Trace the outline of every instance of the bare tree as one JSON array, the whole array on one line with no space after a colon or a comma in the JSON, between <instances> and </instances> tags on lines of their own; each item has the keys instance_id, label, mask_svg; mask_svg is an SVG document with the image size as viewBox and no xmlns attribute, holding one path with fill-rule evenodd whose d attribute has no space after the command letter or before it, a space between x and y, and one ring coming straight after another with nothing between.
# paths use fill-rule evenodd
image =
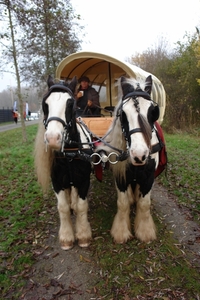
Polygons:
<instances>
[{"instance_id":1,"label":"bare tree","mask_svg":"<svg viewBox=\"0 0 200 300\"><path fill-rule=\"evenodd\" d=\"M41 85L43 88L48 74L55 74L56 67L62 59L71 53L80 49L80 41L76 34L84 28L78 26L79 15L74 15L70 0L0 0L0 13L7 25L8 29L3 28L0 34L2 49L1 61L4 61L4 71L7 64L11 62L14 67L14 74L16 78L17 86L17 96L19 100L19 108L21 116L22 124L23 141L26 141L26 133L24 120L23 116L24 112L24 104L20 85L24 82L31 82L33 88L38 88L38 95L41 94Z\"/></svg>"},{"instance_id":2,"label":"bare tree","mask_svg":"<svg viewBox=\"0 0 200 300\"><path fill-rule=\"evenodd\" d=\"M81 41L77 37L76 32L83 29L76 21L79 19L79 16L74 15L70 0L33 0L21 12L21 16L19 17L20 25L23 30L23 37L21 40L21 47L23 50L23 59L20 64L21 70L26 80L33 83L38 84L42 81L44 82L49 74L54 75L57 67L61 60L68 55L79 50Z\"/></svg>"},{"instance_id":3,"label":"bare tree","mask_svg":"<svg viewBox=\"0 0 200 300\"><path fill-rule=\"evenodd\" d=\"M22 132L22 136L23 142L26 142L27 140L25 124L23 116L24 114L24 108L23 99L21 91L21 85L20 74L18 58L18 50L16 44L17 36L16 26L15 28L14 23L16 20L14 14L15 1L13 0L12 1L12 5L10 0L5 0L1 2L0 1L1 9L3 4L4 8L4 14L7 15L7 19L10 33L7 36L7 33L1 36L4 38L4 39L10 37L11 43L9 47L4 44L3 44L6 48L7 51L8 49L7 57L11 57L13 59L14 71L16 77L17 85L17 91L16 89L17 96L19 100L19 111L21 116ZM4 49L4 53L6 52Z\"/></svg>"}]
</instances>

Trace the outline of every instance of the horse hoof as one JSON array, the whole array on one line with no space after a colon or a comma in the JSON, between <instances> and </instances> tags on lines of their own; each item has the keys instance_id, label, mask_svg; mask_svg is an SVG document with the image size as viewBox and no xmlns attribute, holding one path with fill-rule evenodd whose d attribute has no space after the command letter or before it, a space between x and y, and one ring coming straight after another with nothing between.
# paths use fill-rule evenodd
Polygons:
<instances>
[{"instance_id":1,"label":"horse hoof","mask_svg":"<svg viewBox=\"0 0 200 300\"><path fill-rule=\"evenodd\" d=\"M62 242L61 245L61 249L64 250L69 250L73 248L73 242L69 242L69 243Z\"/></svg>"},{"instance_id":2,"label":"horse hoof","mask_svg":"<svg viewBox=\"0 0 200 300\"><path fill-rule=\"evenodd\" d=\"M79 247L83 248L87 248L90 244L90 241L84 240L79 240L78 244L79 246Z\"/></svg>"}]
</instances>

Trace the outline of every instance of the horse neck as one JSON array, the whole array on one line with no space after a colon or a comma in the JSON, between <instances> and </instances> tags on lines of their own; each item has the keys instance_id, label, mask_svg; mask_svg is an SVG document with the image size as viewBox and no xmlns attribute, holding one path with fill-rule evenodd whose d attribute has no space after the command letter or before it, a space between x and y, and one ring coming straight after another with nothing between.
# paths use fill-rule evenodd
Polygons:
<instances>
[{"instance_id":1,"label":"horse neck","mask_svg":"<svg viewBox=\"0 0 200 300\"><path fill-rule=\"evenodd\" d=\"M111 145L118 149L125 151L126 149L126 142L123 133L122 134L121 122L117 116L114 120L113 125L111 129L111 132L109 136L109 140Z\"/></svg>"}]
</instances>

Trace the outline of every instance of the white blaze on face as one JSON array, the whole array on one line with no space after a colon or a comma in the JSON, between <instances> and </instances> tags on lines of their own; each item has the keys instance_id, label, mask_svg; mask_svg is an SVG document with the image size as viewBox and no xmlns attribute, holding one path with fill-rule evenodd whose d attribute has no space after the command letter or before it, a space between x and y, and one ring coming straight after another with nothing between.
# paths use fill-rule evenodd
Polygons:
<instances>
[{"instance_id":1,"label":"white blaze on face","mask_svg":"<svg viewBox=\"0 0 200 300\"><path fill-rule=\"evenodd\" d=\"M70 96L66 93L56 92L52 92L48 98L47 97L46 103L48 106L48 119L52 117L57 117L61 119L65 122L65 114L67 98ZM61 148L62 138L62 134L64 130L63 125L60 121L53 120L48 123L47 130L46 130L44 138L45 142L50 148L59 150Z\"/></svg>"},{"instance_id":2,"label":"white blaze on face","mask_svg":"<svg viewBox=\"0 0 200 300\"><path fill-rule=\"evenodd\" d=\"M130 135L131 142L129 150L130 156L131 161L133 165L141 165L145 164L150 152L148 145L147 145L143 136L142 132L136 132ZM129 131L140 127L138 120L138 113L136 109L132 100L129 100L129 101L125 103L123 107L123 111L125 112L128 122L129 127ZM139 102L140 112L142 115L147 116L148 109L151 103L151 102L145 99L141 98L139 98Z\"/></svg>"}]
</instances>

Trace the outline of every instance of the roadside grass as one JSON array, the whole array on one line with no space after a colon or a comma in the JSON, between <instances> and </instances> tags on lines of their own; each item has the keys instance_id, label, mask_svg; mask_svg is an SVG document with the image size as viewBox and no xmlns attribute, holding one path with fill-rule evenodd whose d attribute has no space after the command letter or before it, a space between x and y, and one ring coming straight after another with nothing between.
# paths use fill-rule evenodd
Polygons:
<instances>
[{"instance_id":1,"label":"roadside grass","mask_svg":"<svg viewBox=\"0 0 200 300\"><path fill-rule=\"evenodd\" d=\"M168 159L168 166L167 177L163 173L159 178L160 182L172 193L176 196L179 204L187 207L190 211L195 221L198 221L200 224L200 137L186 133L181 133L177 134L165 134L165 138L167 147Z\"/></svg>"},{"instance_id":2,"label":"roadside grass","mask_svg":"<svg viewBox=\"0 0 200 300\"><path fill-rule=\"evenodd\" d=\"M90 247L92 259L95 264L98 280L93 288L100 299L124 299L129 300L140 299L169 299L200 299L199 270L191 264L182 246L174 239L152 207L153 215L158 231L158 240L149 244L145 244L133 239L122 246L113 243L109 232L116 210L116 193L110 171L106 170L103 175L103 182L99 183L92 174L91 181L91 190L89 194L90 206L89 218L92 226L93 234L93 240ZM58 216L56 210L56 202L53 192L50 190L48 195L43 196L35 178L33 167L33 144L37 129L37 124L27 127L28 144L21 144L21 128L0 133L0 184L0 269L1 299L20 299L24 285L28 279L36 257L45 249L45 240L50 233L53 222L58 222ZM189 207L195 219L199 222L199 179L197 170L199 170L199 138L184 134L172 135L165 134L169 161L167 181L163 173L159 179L171 192L175 193L180 204ZM134 217L134 205L131 211L131 222L133 227Z\"/></svg>"},{"instance_id":3,"label":"roadside grass","mask_svg":"<svg viewBox=\"0 0 200 300\"><path fill-rule=\"evenodd\" d=\"M38 247L37 242L37 237L43 238L48 228L49 215L47 219L44 211L49 211L51 215L51 205L55 205L55 199L51 196L47 203L44 198L37 183L34 173L33 166L33 144L37 126L27 127L28 137L28 144L22 144L21 139L21 128L0 133L0 222L0 287L3 298L0 299L6 299L5 295L13 290L15 291L15 299L19 299L20 290L24 285L27 274L31 266L34 262L34 256L37 252Z\"/></svg>"},{"instance_id":4,"label":"roadside grass","mask_svg":"<svg viewBox=\"0 0 200 300\"><path fill-rule=\"evenodd\" d=\"M98 276L99 280L95 288L100 299L126 299L130 300L143 299L183 299L187 300L192 299L199 299L200 291L199 270L192 266L184 249L173 237L171 233L162 222L152 206L152 213L157 229L157 240L149 244L145 244L134 238L130 241L123 245L117 245L113 243L109 232L112 224L113 218L116 212L116 194L111 183L111 175L107 170L104 174L104 180L100 184L93 178L92 186L93 196L90 200L90 217L93 230L93 235L92 250L95 261L98 261ZM132 231L134 224L134 217L135 207L133 206L131 212L131 217Z\"/></svg>"},{"instance_id":5,"label":"roadside grass","mask_svg":"<svg viewBox=\"0 0 200 300\"><path fill-rule=\"evenodd\" d=\"M4 122L0 123L0 126L8 125L9 124L13 124L13 121L8 121L10 122Z\"/></svg>"}]
</instances>

